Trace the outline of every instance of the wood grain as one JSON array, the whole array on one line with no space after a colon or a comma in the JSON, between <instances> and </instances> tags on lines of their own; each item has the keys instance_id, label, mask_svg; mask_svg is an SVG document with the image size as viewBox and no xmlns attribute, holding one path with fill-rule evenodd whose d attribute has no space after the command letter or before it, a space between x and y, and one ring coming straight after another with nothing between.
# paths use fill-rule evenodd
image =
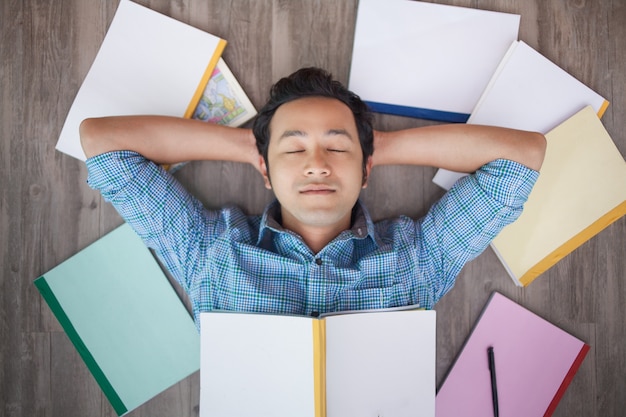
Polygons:
<instances>
[{"instance_id":1,"label":"wood grain","mask_svg":"<svg viewBox=\"0 0 626 417\"><path fill-rule=\"evenodd\" d=\"M84 164L53 150L67 111L100 46L117 6L117 1L83 0L8 0L0 2L0 293L0 416L112 416L116 415L32 283L36 277L60 263L122 222L117 213L87 186ZM591 344L592 349L556 411L555 416L618 416L626 409L626 280L626 221L623 217L523 290L514 286L490 249L464 268L454 289L435 306L438 313L437 374L441 382L491 291L498 290ZM326 68L344 83L348 78L358 0L138 0L141 4L229 40L224 57L256 106L262 106L272 82L302 66L316 65ZM626 3L621 0L445 0L440 3L522 14L519 37L612 102L602 121L622 153L626 154ZM187 164L176 176L210 208L235 203L250 213L259 213L272 197L253 168L234 163L204 162ZM376 220L400 214L420 217L443 193L431 183L434 169L418 167L376 167L362 197ZM196 373L136 410L130 416L198 416L199 379ZM376 114L376 127L383 130L427 125L434 122Z\"/></svg>"}]
</instances>

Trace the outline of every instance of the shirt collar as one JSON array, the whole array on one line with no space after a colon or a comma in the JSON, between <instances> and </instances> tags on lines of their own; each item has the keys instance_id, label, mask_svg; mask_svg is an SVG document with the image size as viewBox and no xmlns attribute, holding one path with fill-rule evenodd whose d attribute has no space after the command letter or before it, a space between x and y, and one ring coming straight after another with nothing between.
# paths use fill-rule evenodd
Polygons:
<instances>
[{"instance_id":1,"label":"shirt collar","mask_svg":"<svg viewBox=\"0 0 626 417\"><path fill-rule=\"evenodd\" d=\"M373 242L376 242L375 236L374 225L368 211L362 202L358 200L353 209L352 217L353 223L351 228L347 231L342 232L339 238L348 239L364 239L369 236ZM280 225L280 203L276 200L266 207L261 219L257 245L259 245L266 236L272 233L291 233ZM349 236L345 236L348 232Z\"/></svg>"}]
</instances>

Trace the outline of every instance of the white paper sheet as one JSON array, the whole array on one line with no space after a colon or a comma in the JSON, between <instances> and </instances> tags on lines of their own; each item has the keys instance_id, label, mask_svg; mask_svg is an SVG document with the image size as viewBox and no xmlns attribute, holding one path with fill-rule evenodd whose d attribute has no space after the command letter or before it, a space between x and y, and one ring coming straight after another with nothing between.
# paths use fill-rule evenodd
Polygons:
<instances>
[{"instance_id":1,"label":"white paper sheet","mask_svg":"<svg viewBox=\"0 0 626 417\"><path fill-rule=\"evenodd\" d=\"M217 50L221 40L217 37L127 0L122 0L101 47L75 99L67 117L56 146L57 150L84 161L85 156L80 144L79 125L85 118L118 115L154 114L159 115L183 116Z\"/></svg>"}]
</instances>

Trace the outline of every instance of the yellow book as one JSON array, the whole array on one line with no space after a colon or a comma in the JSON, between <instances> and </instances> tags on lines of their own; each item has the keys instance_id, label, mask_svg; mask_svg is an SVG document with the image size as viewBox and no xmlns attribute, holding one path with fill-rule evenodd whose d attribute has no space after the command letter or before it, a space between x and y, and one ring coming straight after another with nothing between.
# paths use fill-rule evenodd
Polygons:
<instances>
[{"instance_id":1,"label":"yellow book","mask_svg":"<svg viewBox=\"0 0 626 417\"><path fill-rule=\"evenodd\" d=\"M200 417L258 416L271 417L334 417L376 415L394 417L435 416L436 345L435 341L436 315L434 311L403 309L343 313L316 318L300 316L254 314L229 312L201 313L201 336Z\"/></svg>"},{"instance_id":2,"label":"yellow book","mask_svg":"<svg viewBox=\"0 0 626 417\"><path fill-rule=\"evenodd\" d=\"M547 134L547 151L540 175L519 219L504 229L492 242L492 247L517 285L526 286L564 257L615 221L626 214L626 163L592 107L588 106Z\"/></svg>"}]
</instances>

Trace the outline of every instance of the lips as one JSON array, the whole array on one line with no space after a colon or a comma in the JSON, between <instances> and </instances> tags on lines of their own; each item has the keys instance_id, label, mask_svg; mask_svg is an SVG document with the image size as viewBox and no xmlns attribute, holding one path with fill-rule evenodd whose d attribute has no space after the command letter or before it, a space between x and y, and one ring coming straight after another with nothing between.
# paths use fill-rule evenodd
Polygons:
<instances>
[{"instance_id":1,"label":"lips","mask_svg":"<svg viewBox=\"0 0 626 417\"><path fill-rule=\"evenodd\" d=\"M335 191L334 187L326 184L310 184L301 188L299 191L301 194L314 195L321 195L328 194L336 192Z\"/></svg>"}]
</instances>

